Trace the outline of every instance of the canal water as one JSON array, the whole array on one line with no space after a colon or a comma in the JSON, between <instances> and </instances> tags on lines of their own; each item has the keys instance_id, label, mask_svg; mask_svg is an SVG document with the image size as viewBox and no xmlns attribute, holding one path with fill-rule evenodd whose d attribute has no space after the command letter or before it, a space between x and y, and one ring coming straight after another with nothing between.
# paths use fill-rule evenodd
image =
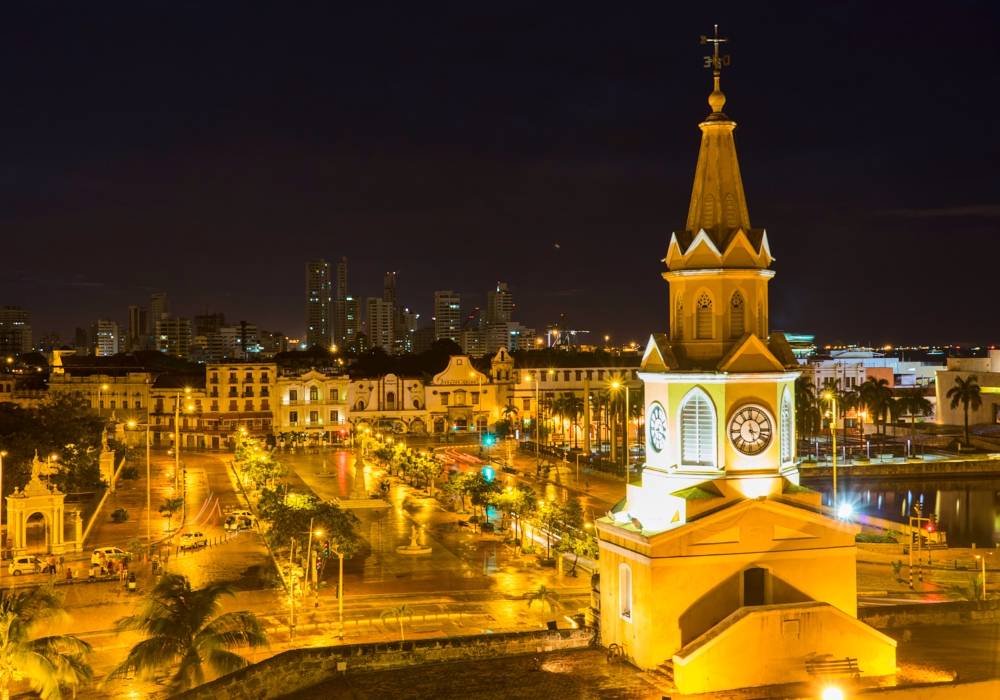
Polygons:
<instances>
[{"instance_id":1,"label":"canal water","mask_svg":"<svg viewBox=\"0 0 1000 700\"><path fill-rule=\"evenodd\" d=\"M994 547L1000 543L1000 479L964 479L919 480L901 479L887 480L838 478L838 501L851 503L854 511L903 523L914 513L913 506L919 505L924 518L933 512L937 519L937 528L947 533L947 541L951 547ZM802 486L822 492L824 505L832 506L832 482L828 479L802 478Z\"/></svg>"}]
</instances>

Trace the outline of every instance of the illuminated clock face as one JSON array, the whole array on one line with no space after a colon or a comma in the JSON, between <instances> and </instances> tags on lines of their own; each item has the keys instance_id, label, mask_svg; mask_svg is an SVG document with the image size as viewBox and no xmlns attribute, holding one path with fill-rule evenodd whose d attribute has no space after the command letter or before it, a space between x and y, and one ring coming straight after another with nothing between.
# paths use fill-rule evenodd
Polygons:
<instances>
[{"instance_id":1,"label":"illuminated clock face","mask_svg":"<svg viewBox=\"0 0 1000 700\"><path fill-rule=\"evenodd\" d=\"M660 453L664 448L666 441L666 437L667 425L665 413L662 407L659 403L654 403L650 410L648 422L649 437L650 445L654 452Z\"/></svg>"},{"instance_id":2,"label":"illuminated clock face","mask_svg":"<svg viewBox=\"0 0 1000 700\"><path fill-rule=\"evenodd\" d=\"M741 407L731 418L729 425L729 437L734 447L740 452L749 456L757 455L764 451L770 443L773 435L773 423L771 417L762 407L755 405Z\"/></svg>"}]
</instances>

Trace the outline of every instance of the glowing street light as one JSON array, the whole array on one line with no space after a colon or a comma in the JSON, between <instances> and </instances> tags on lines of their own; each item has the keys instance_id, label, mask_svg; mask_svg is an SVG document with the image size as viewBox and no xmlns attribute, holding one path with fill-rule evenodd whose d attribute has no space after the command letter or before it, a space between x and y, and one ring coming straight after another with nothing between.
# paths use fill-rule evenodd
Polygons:
<instances>
[{"instance_id":1,"label":"glowing street light","mask_svg":"<svg viewBox=\"0 0 1000 700\"><path fill-rule=\"evenodd\" d=\"M838 688L834 686L830 686L825 688L822 694L822 700L844 700L844 693Z\"/></svg>"}]
</instances>

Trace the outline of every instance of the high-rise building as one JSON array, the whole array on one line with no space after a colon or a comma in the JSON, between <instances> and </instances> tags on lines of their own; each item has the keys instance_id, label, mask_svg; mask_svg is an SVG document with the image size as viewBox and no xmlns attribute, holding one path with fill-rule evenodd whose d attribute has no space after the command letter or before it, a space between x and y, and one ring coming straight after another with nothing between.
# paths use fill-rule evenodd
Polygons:
<instances>
[{"instance_id":1,"label":"high-rise building","mask_svg":"<svg viewBox=\"0 0 1000 700\"><path fill-rule=\"evenodd\" d=\"M461 327L460 295L449 291L436 291L434 297L435 323L435 339L447 338L459 343Z\"/></svg>"},{"instance_id":2,"label":"high-rise building","mask_svg":"<svg viewBox=\"0 0 1000 700\"><path fill-rule=\"evenodd\" d=\"M16 357L32 351L32 334L27 312L19 306L0 306L0 355L7 357Z\"/></svg>"},{"instance_id":3,"label":"high-rise building","mask_svg":"<svg viewBox=\"0 0 1000 700\"><path fill-rule=\"evenodd\" d=\"M61 347L60 336L58 332L52 331L42 334L36 345L38 352L50 355Z\"/></svg>"},{"instance_id":4,"label":"high-rise building","mask_svg":"<svg viewBox=\"0 0 1000 700\"><path fill-rule=\"evenodd\" d=\"M383 284L383 300L388 303L391 307L395 307L397 299L396 292L396 272L389 272L384 275Z\"/></svg>"},{"instance_id":5,"label":"high-rise building","mask_svg":"<svg viewBox=\"0 0 1000 700\"><path fill-rule=\"evenodd\" d=\"M512 295L507 289L507 284L498 282L495 290L491 290L487 292L487 306L486 323L502 323L509 322L512 317L512 310L513 306Z\"/></svg>"},{"instance_id":6,"label":"high-rise building","mask_svg":"<svg viewBox=\"0 0 1000 700\"><path fill-rule=\"evenodd\" d=\"M120 344L121 328L119 324L109 319L99 319L95 325L95 354L99 356L109 356L118 354L120 351Z\"/></svg>"},{"instance_id":7,"label":"high-rise building","mask_svg":"<svg viewBox=\"0 0 1000 700\"><path fill-rule=\"evenodd\" d=\"M368 297L366 305L366 320L369 343L371 348L379 347L388 352L393 352L393 335L394 327L392 306L386 300L375 297Z\"/></svg>"},{"instance_id":8,"label":"high-rise building","mask_svg":"<svg viewBox=\"0 0 1000 700\"><path fill-rule=\"evenodd\" d=\"M279 353L288 351L288 338L280 331L268 331L262 330L260 335L261 357L272 358Z\"/></svg>"},{"instance_id":9,"label":"high-rise building","mask_svg":"<svg viewBox=\"0 0 1000 700\"><path fill-rule=\"evenodd\" d=\"M419 314L412 312L406 308L401 308L397 307L395 324L394 329L394 351L397 353L406 353L413 352L413 338L414 334L417 330L419 318Z\"/></svg>"},{"instance_id":10,"label":"high-rise building","mask_svg":"<svg viewBox=\"0 0 1000 700\"><path fill-rule=\"evenodd\" d=\"M226 324L224 313L206 313L206 314L194 316L194 335L206 335L217 332Z\"/></svg>"},{"instance_id":11,"label":"high-rise building","mask_svg":"<svg viewBox=\"0 0 1000 700\"><path fill-rule=\"evenodd\" d=\"M149 317L150 331L155 333L155 323L163 318L164 315L171 312L169 295L165 292L152 294L149 309Z\"/></svg>"},{"instance_id":12,"label":"high-rise building","mask_svg":"<svg viewBox=\"0 0 1000 700\"><path fill-rule=\"evenodd\" d=\"M150 331L149 316L147 307L135 305L129 307L129 318L128 333L126 339L126 346L124 350L132 352L143 349L149 345Z\"/></svg>"},{"instance_id":13,"label":"high-rise building","mask_svg":"<svg viewBox=\"0 0 1000 700\"><path fill-rule=\"evenodd\" d=\"M155 327L156 349L169 356L188 360L192 340L190 320L177 317L172 317L167 314L157 321Z\"/></svg>"},{"instance_id":14,"label":"high-rise building","mask_svg":"<svg viewBox=\"0 0 1000 700\"><path fill-rule=\"evenodd\" d=\"M342 257L336 266L336 271L334 291L333 312L334 323L333 327L335 344L342 345L348 345L347 296L347 257ZM354 333L357 330L355 326Z\"/></svg>"},{"instance_id":15,"label":"high-rise building","mask_svg":"<svg viewBox=\"0 0 1000 700\"><path fill-rule=\"evenodd\" d=\"M345 311L344 334L343 344L347 346L351 346L355 344L357 339L357 334L362 331L362 321L361 300L348 295L343 303Z\"/></svg>"},{"instance_id":16,"label":"high-rise building","mask_svg":"<svg viewBox=\"0 0 1000 700\"><path fill-rule=\"evenodd\" d=\"M77 327L75 330L74 340L75 354L78 356L88 356L93 354L93 339L88 328Z\"/></svg>"},{"instance_id":17,"label":"high-rise building","mask_svg":"<svg viewBox=\"0 0 1000 700\"><path fill-rule=\"evenodd\" d=\"M306 272L307 300L307 322L306 343L308 347L318 346L329 348L332 342L333 311L332 306L332 283L330 265L323 259L308 261Z\"/></svg>"}]
</instances>

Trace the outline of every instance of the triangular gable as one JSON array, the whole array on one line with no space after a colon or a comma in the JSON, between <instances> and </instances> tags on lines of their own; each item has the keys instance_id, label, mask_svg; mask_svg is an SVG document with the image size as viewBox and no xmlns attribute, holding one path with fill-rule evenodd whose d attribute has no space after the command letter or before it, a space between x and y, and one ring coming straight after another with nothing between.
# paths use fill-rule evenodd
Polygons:
<instances>
[{"instance_id":1,"label":"triangular gable","mask_svg":"<svg viewBox=\"0 0 1000 700\"><path fill-rule=\"evenodd\" d=\"M755 267L760 268L767 267L767 262L761 260L760 251L754 248L744 231L740 230L735 231L724 250L722 264L723 268L738 267Z\"/></svg>"},{"instance_id":2,"label":"triangular gable","mask_svg":"<svg viewBox=\"0 0 1000 700\"><path fill-rule=\"evenodd\" d=\"M774 357L786 367L799 367L799 362L791 348L784 333L778 332L772 332L769 337L768 347Z\"/></svg>"},{"instance_id":3,"label":"triangular gable","mask_svg":"<svg viewBox=\"0 0 1000 700\"><path fill-rule=\"evenodd\" d=\"M646 347L640 366L640 371L651 372L665 372L678 366L677 362L670 347L667 334L656 333L651 335Z\"/></svg>"},{"instance_id":4,"label":"triangular gable","mask_svg":"<svg viewBox=\"0 0 1000 700\"><path fill-rule=\"evenodd\" d=\"M774 356L761 340L754 334L748 333L726 354L717 366L718 370L731 373L784 371L784 367Z\"/></svg>"}]
</instances>

